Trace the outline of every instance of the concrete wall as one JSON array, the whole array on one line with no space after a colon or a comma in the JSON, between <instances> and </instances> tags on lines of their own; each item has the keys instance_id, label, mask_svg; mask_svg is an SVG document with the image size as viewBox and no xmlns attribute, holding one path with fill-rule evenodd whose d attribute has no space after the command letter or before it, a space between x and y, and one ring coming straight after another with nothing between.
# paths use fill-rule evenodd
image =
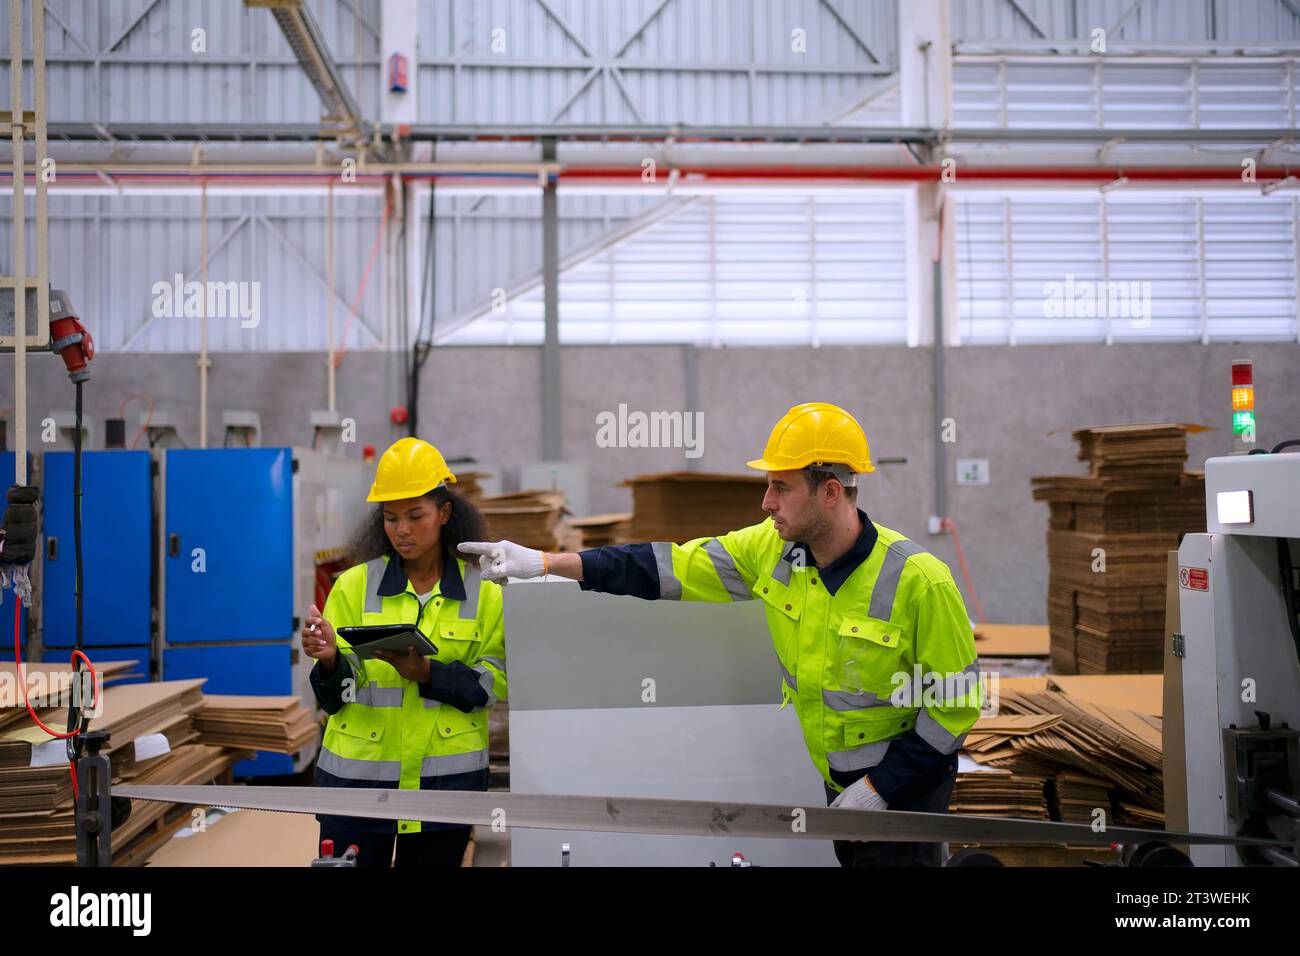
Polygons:
<instances>
[{"instance_id":1,"label":"concrete wall","mask_svg":"<svg viewBox=\"0 0 1300 956\"><path fill-rule=\"evenodd\" d=\"M988 619L1028 624L1045 620L1047 508L1030 498L1030 475L1081 471L1068 430L1080 425L1163 420L1205 423L1219 430L1191 437L1191 468L1229 450L1229 364L1236 357L1255 360L1260 437L1265 445L1300 436L1300 344L1178 345L967 347L947 352L947 413L956 420L956 442L948 447L950 509ZM962 584L950 538L927 535L926 520L934 506L930 352L922 349L841 347L816 349L727 348L697 352L698 408L704 415L702 470L737 472L762 448L772 423L792 404L810 400L834 401L852 410L865 425L875 458L906 458L906 464L883 465L863 485L861 503L874 519L916 538L949 563ZM540 351L522 348L449 348L434 352L425 367L420 405L421 432L450 456L469 454L500 463L505 489L517 488L518 465L540 458ZM631 411L683 410L687 391L686 352L681 346L568 348L563 351L564 456L590 466L590 511L628 510L631 494L616 483L635 474L689 467L681 449L598 448L596 415L626 403ZM321 354L214 355L209 388L209 444L221 442L220 412L225 408L256 409L262 416L265 444L308 444L308 411L325 406L325 361ZM104 422L132 392L145 392L177 422L182 439L197 445L198 389L194 355L104 354L95 358L84 404L101 447ZM358 446L371 443L381 450L405 432L387 421L389 409L401 400L402 359L377 352L349 352L338 372L338 408L358 421ZM40 420L52 411L71 411L74 393L56 357L40 354L30 357L29 429L38 443ZM957 457L989 458L992 484L957 487L952 478ZM0 410L13 404L12 359L0 358ZM142 403L127 410L132 422Z\"/></svg>"}]
</instances>

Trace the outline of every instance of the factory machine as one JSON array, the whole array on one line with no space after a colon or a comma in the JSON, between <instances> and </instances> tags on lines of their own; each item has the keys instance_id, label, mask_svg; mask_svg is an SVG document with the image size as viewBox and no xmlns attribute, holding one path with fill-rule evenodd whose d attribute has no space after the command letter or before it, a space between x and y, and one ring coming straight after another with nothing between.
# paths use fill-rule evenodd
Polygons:
<instances>
[{"instance_id":1,"label":"factory machine","mask_svg":"<svg viewBox=\"0 0 1300 956\"><path fill-rule=\"evenodd\" d=\"M1174 636L1174 655L1181 656L1189 830L1226 835L1274 836L1294 842L1300 834L1300 618L1300 448L1299 440L1278 445L1272 452L1214 458L1206 461L1207 534L1187 534L1178 550L1181 633ZM1196 866L1298 865L1294 852L1278 847L1258 848L1204 845L1190 848Z\"/></svg>"}]
</instances>

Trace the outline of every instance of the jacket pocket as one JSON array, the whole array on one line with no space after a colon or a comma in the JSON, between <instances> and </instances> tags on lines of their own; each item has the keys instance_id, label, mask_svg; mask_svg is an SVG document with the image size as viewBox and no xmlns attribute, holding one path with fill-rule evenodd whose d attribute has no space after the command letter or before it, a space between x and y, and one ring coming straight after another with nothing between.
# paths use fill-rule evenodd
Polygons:
<instances>
[{"instance_id":1,"label":"jacket pocket","mask_svg":"<svg viewBox=\"0 0 1300 956\"><path fill-rule=\"evenodd\" d=\"M843 743L846 748L852 748L879 741L891 739L909 729L915 725L916 714L913 710L889 708L872 715L845 721L843 732Z\"/></svg>"},{"instance_id":2,"label":"jacket pocket","mask_svg":"<svg viewBox=\"0 0 1300 956\"><path fill-rule=\"evenodd\" d=\"M791 621L797 621L801 615L802 607L802 596L790 588L771 578L759 582L754 592L768 607L779 615Z\"/></svg>"},{"instance_id":3,"label":"jacket pocket","mask_svg":"<svg viewBox=\"0 0 1300 956\"><path fill-rule=\"evenodd\" d=\"M437 648L437 659L443 662L460 660L468 663L475 654L478 640L479 629L476 621L465 619L451 619L438 622L433 641Z\"/></svg>"},{"instance_id":4,"label":"jacket pocket","mask_svg":"<svg viewBox=\"0 0 1300 956\"><path fill-rule=\"evenodd\" d=\"M374 708L352 704L348 704L329 720L329 727L339 734L361 740L377 743L383 739L387 722L386 716Z\"/></svg>"},{"instance_id":5,"label":"jacket pocket","mask_svg":"<svg viewBox=\"0 0 1300 956\"><path fill-rule=\"evenodd\" d=\"M838 678L843 688L854 691L866 691L878 694L887 693L892 688L902 660L903 629L900 625L864 616L845 617L838 631Z\"/></svg>"},{"instance_id":6,"label":"jacket pocket","mask_svg":"<svg viewBox=\"0 0 1300 956\"><path fill-rule=\"evenodd\" d=\"M482 709L466 713L444 702L439 707L436 717L437 724L436 731L439 736L445 739L473 732L481 734L486 742L487 711Z\"/></svg>"}]
</instances>

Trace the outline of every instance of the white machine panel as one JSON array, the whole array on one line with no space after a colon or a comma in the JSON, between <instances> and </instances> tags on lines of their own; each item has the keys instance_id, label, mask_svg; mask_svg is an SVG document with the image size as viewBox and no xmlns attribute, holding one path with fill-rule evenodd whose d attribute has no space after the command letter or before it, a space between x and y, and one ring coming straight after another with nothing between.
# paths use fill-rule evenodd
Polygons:
<instances>
[{"instance_id":1,"label":"white machine panel","mask_svg":"<svg viewBox=\"0 0 1300 956\"><path fill-rule=\"evenodd\" d=\"M505 592L505 625L509 667L511 790L531 793L645 796L663 798L787 803L792 807L825 807L824 786L807 753L793 708L779 709L779 668L759 603L715 604L646 601L580 591L574 582L511 582ZM512 865L561 866L561 843L572 844L572 866L667 865L686 866L729 865L732 852L740 851L755 865L837 865L830 841L641 835L511 829Z\"/></svg>"},{"instance_id":2,"label":"white machine panel","mask_svg":"<svg viewBox=\"0 0 1300 956\"><path fill-rule=\"evenodd\" d=\"M1247 455L1211 458L1206 461L1206 488L1207 530L1212 533L1300 538L1300 453L1284 453L1276 455Z\"/></svg>"},{"instance_id":3,"label":"white machine panel","mask_svg":"<svg viewBox=\"0 0 1300 956\"><path fill-rule=\"evenodd\" d=\"M1180 610L1184 644L1182 667L1189 830L1222 834L1236 834L1242 821L1230 819L1227 812L1223 730L1232 725L1242 728L1257 726L1256 710L1268 713L1273 726L1300 727L1300 669L1277 579L1278 564L1276 539L1250 535L1188 534L1179 549ZM1236 851L1225 847L1193 846L1190 851L1195 865L1240 865Z\"/></svg>"}]
</instances>

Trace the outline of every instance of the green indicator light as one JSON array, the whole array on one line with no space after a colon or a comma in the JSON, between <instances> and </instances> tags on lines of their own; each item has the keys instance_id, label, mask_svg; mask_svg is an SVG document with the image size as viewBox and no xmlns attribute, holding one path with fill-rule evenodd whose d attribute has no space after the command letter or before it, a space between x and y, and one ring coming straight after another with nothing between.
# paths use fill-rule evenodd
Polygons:
<instances>
[{"instance_id":1,"label":"green indicator light","mask_svg":"<svg viewBox=\"0 0 1300 956\"><path fill-rule=\"evenodd\" d=\"M1256 423L1253 411L1238 411L1233 413L1233 430L1235 435L1241 435L1248 432L1254 432Z\"/></svg>"}]
</instances>

